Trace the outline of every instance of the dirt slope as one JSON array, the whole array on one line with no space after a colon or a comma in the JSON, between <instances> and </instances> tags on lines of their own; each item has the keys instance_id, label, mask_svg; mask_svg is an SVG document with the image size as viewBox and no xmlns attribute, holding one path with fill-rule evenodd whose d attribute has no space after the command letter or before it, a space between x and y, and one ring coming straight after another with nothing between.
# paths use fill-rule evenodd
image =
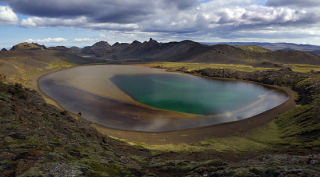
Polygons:
<instances>
[{"instance_id":1,"label":"dirt slope","mask_svg":"<svg viewBox=\"0 0 320 177\"><path fill-rule=\"evenodd\" d=\"M85 64L98 62L102 63L105 61L90 59L86 59L68 52L66 52L55 50L17 50L13 51L0 51L0 73L4 74L8 77L8 81L23 83L25 83L34 75L44 71L62 67L69 67L73 65Z\"/></svg>"}]
</instances>

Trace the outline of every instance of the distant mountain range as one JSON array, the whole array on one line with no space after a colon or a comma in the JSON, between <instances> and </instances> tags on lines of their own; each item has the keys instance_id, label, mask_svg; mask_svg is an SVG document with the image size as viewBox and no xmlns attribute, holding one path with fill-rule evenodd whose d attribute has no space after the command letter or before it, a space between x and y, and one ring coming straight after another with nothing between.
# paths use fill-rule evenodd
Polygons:
<instances>
[{"instance_id":1,"label":"distant mountain range","mask_svg":"<svg viewBox=\"0 0 320 177\"><path fill-rule=\"evenodd\" d=\"M274 51L279 50L295 50L308 52L318 54L320 54L320 46L314 45L301 44L287 43L268 43L250 42L230 42L220 43L204 42L200 42L201 44L210 45L224 44L233 45L255 45L260 46L267 49Z\"/></svg>"},{"instance_id":2,"label":"distant mountain range","mask_svg":"<svg viewBox=\"0 0 320 177\"><path fill-rule=\"evenodd\" d=\"M238 43L218 44L212 45L212 43L198 43L193 41L187 40L179 42L160 43L150 37L150 40L142 42L134 41L131 43L116 43L112 45L104 41L97 42L96 44L82 48L74 47L68 48L64 46L51 47L47 48L45 46L34 43L23 43L16 45L11 48L11 51L32 50L54 50L71 54L83 57L83 58L105 60L113 62L160 62L164 61L171 62L208 63L221 63L244 64L261 63L265 62L277 64L277 63L286 64L320 64L320 56L313 53L302 51L300 50L309 50L316 51L318 46L288 44L256 43Z\"/></svg>"}]
</instances>

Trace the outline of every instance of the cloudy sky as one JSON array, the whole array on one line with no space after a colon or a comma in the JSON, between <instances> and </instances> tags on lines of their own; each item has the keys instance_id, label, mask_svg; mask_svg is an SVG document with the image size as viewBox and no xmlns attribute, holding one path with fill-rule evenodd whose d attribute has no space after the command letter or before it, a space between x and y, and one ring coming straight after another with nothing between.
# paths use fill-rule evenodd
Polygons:
<instances>
[{"instance_id":1,"label":"cloudy sky","mask_svg":"<svg viewBox=\"0 0 320 177\"><path fill-rule=\"evenodd\" d=\"M116 42L130 42L134 40L145 41L151 37L160 42L191 40L199 42L281 42L320 45L320 0L89 0L0 0L0 47L10 48L12 45L23 42L34 42L48 46L62 45L83 47L102 40L112 44Z\"/></svg>"}]
</instances>

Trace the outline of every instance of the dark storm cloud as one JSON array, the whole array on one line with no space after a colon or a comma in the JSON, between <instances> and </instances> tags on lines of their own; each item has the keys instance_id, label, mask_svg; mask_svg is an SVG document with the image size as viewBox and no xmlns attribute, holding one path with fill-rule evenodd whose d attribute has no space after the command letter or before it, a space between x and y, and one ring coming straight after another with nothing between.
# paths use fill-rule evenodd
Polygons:
<instances>
[{"instance_id":1,"label":"dark storm cloud","mask_svg":"<svg viewBox=\"0 0 320 177\"><path fill-rule=\"evenodd\" d=\"M114 7L112 8L104 10L106 11L106 13L102 12L102 13L92 15L91 19L93 23L94 22L101 23L107 22L122 23L131 23L143 21L145 19L150 15L152 14L150 11L144 8L140 8L142 7L133 10L131 7Z\"/></svg>"},{"instance_id":2,"label":"dark storm cloud","mask_svg":"<svg viewBox=\"0 0 320 177\"><path fill-rule=\"evenodd\" d=\"M193 7L199 3L199 1L197 0L163 0L162 2L164 6L169 8L172 7L176 8L180 10L184 10L189 8L192 7Z\"/></svg>"},{"instance_id":3,"label":"dark storm cloud","mask_svg":"<svg viewBox=\"0 0 320 177\"><path fill-rule=\"evenodd\" d=\"M30 0L0 0L0 2L6 2L16 13L20 13L26 15L39 17L58 18L76 18L81 16L85 16L89 18L95 22L108 22L129 23L141 21L143 16L153 13L153 9L155 8L155 4L151 1L125 0L116 1L112 0L90 0L92 1L84 0L71 1L67 0L36 0L38 1Z\"/></svg>"},{"instance_id":4,"label":"dark storm cloud","mask_svg":"<svg viewBox=\"0 0 320 177\"><path fill-rule=\"evenodd\" d=\"M0 2L4 2L8 3L11 8L17 13L20 13L26 15L42 17L65 17L76 16L87 15L91 13L93 5L88 3L89 1L85 2L80 0L79 2L84 2L82 3L69 3L72 1L63 1L59 0L53 1L39 0L33 1L35 0L0 0Z\"/></svg>"},{"instance_id":5,"label":"dark storm cloud","mask_svg":"<svg viewBox=\"0 0 320 177\"><path fill-rule=\"evenodd\" d=\"M226 39L235 38L254 38L255 35L263 38L263 34L268 38L276 34L282 35L289 34L298 34L295 36L302 36L310 34L314 34L319 31L320 15L319 10L320 0L267 0L265 7L254 3L257 0L213 0L209 1L197 0L90 0L0 0L2 2L8 4L8 8L12 9L12 15L6 15L6 19L16 13L23 14L29 17L20 19L20 27L31 28L70 27L82 28L86 29L113 32L118 35L123 35L127 38L147 34L169 37L172 36L184 36L192 38L198 36L205 37L218 37ZM125 36L126 31L131 35ZM17 25L19 21L17 18L15 22ZM294 33L288 33L290 29ZM282 32L283 28L288 31ZM300 7L311 7L309 8L298 8ZM1 15L0 17L0 26L1 24ZM309 28L312 30L305 30Z\"/></svg>"},{"instance_id":6,"label":"dark storm cloud","mask_svg":"<svg viewBox=\"0 0 320 177\"><path fill-rule=\"evenodd\" d=\"M267 6L288 6L305 7L311 7L320 6L320 1L318 0L267 0L266 3Z\"/></svg>"},{"instance_id":7,"label":"dark storm cloud","mask_svg":"<svg viewBox=\"0 0 320 177\"><path fill-rule=\"evenodd\" d=\"M76 18L82 16L86 16L90 22L96 22L103 23L107 22L126 23L133 23L141 21L156 13L158 9L165 8L163 9L172 8L181 10L186 9L197 4L199 0L157 0L153 1L137 0L90 0L92 1L84 0L76 0L78 1L65 0L0 0L0 2L4 2L9 4L9 5L16 13L20 13L26 15L39 17L58 18Z\"/></svg>"}]
</instances>

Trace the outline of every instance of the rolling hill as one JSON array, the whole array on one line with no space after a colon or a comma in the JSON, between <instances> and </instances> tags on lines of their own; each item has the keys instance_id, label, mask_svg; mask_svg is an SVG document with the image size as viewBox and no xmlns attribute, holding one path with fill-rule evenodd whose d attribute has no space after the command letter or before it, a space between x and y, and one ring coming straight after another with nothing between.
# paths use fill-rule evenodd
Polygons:
<instances>
[{"instance_id":1,"label":"rolling hill","mask_svg":"<svg viewBox=\"0 0 320 177\"><path fill-rule=\"evenodd\" d=\"M202 44L211 45L221 44L236 45L240 45L244 46L253 45L259 46L273 51L280 50L295 50L308 52L318 54L320 54L320 46L314 45L303 44L285 43L272 43L254 42L229 42L219 43L205 42L201 42Z\"/></svg>"}]
</instances>

